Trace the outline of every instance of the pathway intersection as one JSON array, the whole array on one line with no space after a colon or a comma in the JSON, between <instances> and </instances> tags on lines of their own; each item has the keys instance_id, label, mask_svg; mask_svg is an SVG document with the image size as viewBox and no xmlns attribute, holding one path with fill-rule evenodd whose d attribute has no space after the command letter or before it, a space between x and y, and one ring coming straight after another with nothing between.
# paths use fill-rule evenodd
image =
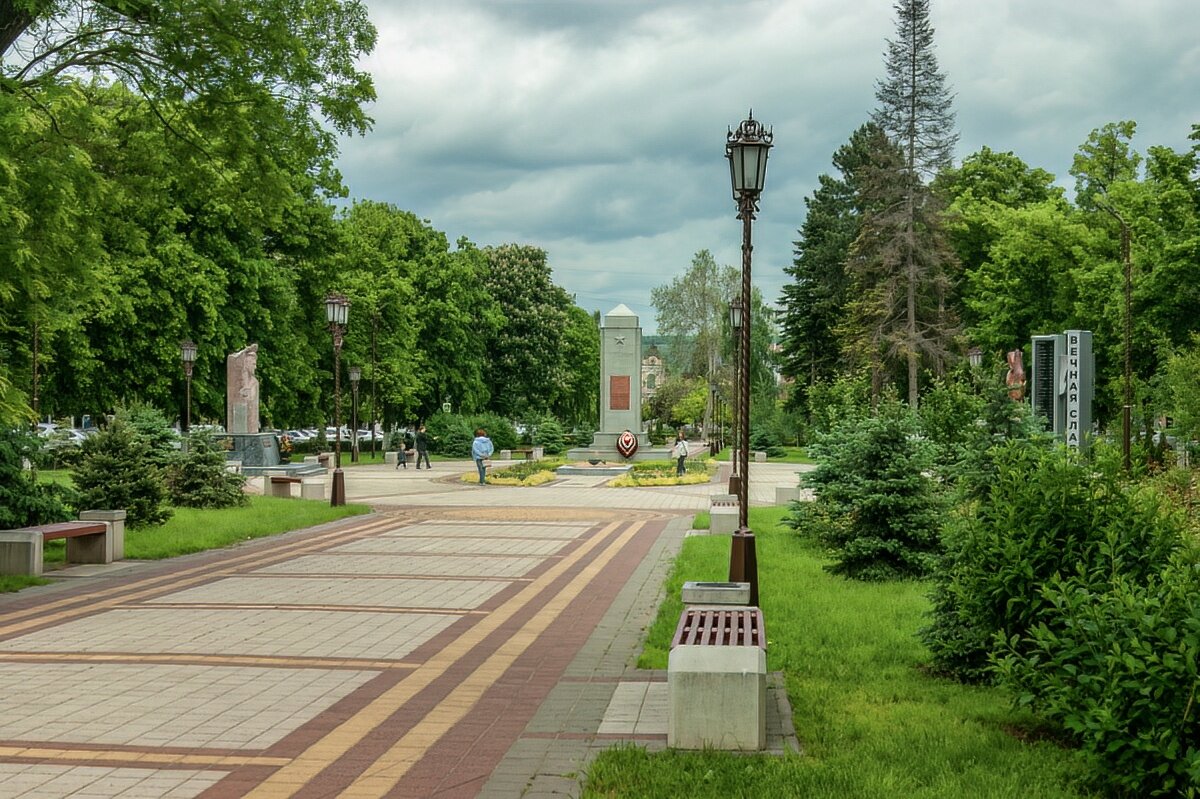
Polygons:
<instances>
[{"instance_id":1,"label":"pathway intersection","mask_svg":"<svg viewBox=\"0 0 1200 799\"><path fill-rule=\"evenodd\" d=\"M228 549L162 562L73 567L56 584L0 598L0 783L4 797L159 799L163 797L536 797L577 795L581 769L593 752L622 740L665 746L665 677L633 668L644 627L653 619L666 572L695 512L704 509L720 484L650 489L611 489L581 478L536 488L478 487L452 480L471 465L439 463L433 471L367 466L346 469L347 500L373 504L375 513ZM796 485L796 467L754 464L751 471L752 502L770 503L776 485ZM775 741L787 737L776 713Z\"/></svg>"}]
</instances>

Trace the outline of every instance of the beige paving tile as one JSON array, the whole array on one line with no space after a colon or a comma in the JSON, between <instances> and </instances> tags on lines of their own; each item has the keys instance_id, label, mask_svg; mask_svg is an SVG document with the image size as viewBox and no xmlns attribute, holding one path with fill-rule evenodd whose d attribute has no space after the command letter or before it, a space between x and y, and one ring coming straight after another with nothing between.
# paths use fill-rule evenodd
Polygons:
<instances>
[{"instance_id":1,"label":"beige paving tile","mask_svg":"<svg viewBox=\"0 0 1200 799\"><path fill-rule=\"evenodd\" d=\"M21 691L4 691L4 713L0 718L0 739L20 741L153 746L263 748L275 742L376 675L372 671L246 668L180 665L40 663L36 664L0 664L0 685L23 686Z\"/></svg>"},{"instance_id":2,"label":"beige paving tile","mask_svg":"<svg viewBox=\"0 0 1200 799\"><path fill-rule=\"evenodd\" d=\"M80 766L62 766L50 764L24 764L0 763L0 785L4 796L10 799L62 799L66 797L85 795L101 796L113 799L162 799L167 796L184 798L197 796L224 776L224 772L208 771L166 770L156 771L139 769Z\"/></svg>"},{"instance_id":3,"label":"beige paving tile","mask_svg":"<svg viewBox=\"0 0 1200 799\"><path fill-rule=\"evenodd\" d=\"M469 557L433 554L429 555L407 555L336 553L324 553L303 556L257 570L255 574L319 574L433 576L499 577L522 577L542 562L542 558L497 556L485 557Z\"/></svg>"},{"instance_id":4,"label":"beige paving tile","mask_svg":"<svg viewBox=\"0 0 1200 799\"><path fill-rule=\"evenodd\" d=\"M218 608L208 609L133 608L115 610L0 642L0 652L91 652L163 654L209 654L386 659L400 659L460 617L452 614L438 614Z\"/></svg>"},{"instance_id":5,"label":"beige paving tile","mask_svg":"<svg viewBox=\"0 0 1200 799\"><path fill-rule=\"evenodd\" d=\"M595 525L591 523L533 522L512 523L508 522L447 522L429 521L415 524L400 530L388 533L391 536L407 535L414 536L457 537L506 537L575 539ZM478 497L487 494L491 490L482 490ZM451 502L446 504L464 504L460 496L459 502ZM521 503L507 503L519 507Z\"/></svg>"},{"instance_id":6,"label":"beige paving tile","mask_svg":"<svg viewBox=\"0 0 1200 799\"><path fill-rule=\"evenodd\" d=\"M154 602L164 603L185 602L192 603L353 606L466 610L476 608L507 586L505 582L464 579L441 580L368 577L350 578L294 578L263 575L252 577L232 577L157 598Z\"/></svg>"},{"instance_id":7,"label":"beige paving tile","mask_svg":"<svg viewBox=\"0 0 1200 799\"><path fill-rule=\"evenodd\" d=\"M350 543L331 549L330 553L382 553L389 554L410 553L419 554L428 553L451 554L469 552L475 555L534 556L546 556L553 555L567 545L568 541L556 539L532 540L517 538L493 538L429 537L386 535Z\"/></svg>"}]
</instances>

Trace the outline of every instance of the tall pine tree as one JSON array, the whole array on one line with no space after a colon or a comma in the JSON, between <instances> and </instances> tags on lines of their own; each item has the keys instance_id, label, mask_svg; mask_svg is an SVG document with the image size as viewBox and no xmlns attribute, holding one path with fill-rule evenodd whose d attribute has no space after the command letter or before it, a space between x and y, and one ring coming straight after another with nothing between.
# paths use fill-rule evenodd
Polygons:
<instances>
[{"instance_id":1,"label":"tall pine tree","mask_svg":"<svg viewBox=\"0 0 1200 799\"><path fill-rule=\"evenodd\" d=\"M889 155L881 161L874 178L885 182L874 187L875 203L881 211L866 218L856 248L859 264L856 280L862 306L872 310L864 320L877 328L859 331L870 339L887 344L869 357L882 356L884 370L902 360L906 368L909 405L916 407L919 395L919 377L922 365L941 373L949 356L956 333L948 303L953 258L941 229L935 198L925 184L941 169L949 166L956 141L951 98L933 52L934 31L929 21L929 0L900 0L896 3L897 37L888 41L885 62L886 78L878 82L876 96L879 106L872 117L900 154L899 164Z\"/></svg>"}]
</instances>

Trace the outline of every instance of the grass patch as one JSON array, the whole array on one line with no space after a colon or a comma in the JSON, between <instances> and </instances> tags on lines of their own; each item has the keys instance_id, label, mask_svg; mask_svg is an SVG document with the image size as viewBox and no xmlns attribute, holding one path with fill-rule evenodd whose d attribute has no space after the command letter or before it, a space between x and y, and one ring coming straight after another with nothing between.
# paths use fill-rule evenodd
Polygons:
<instances>
[{"instance_id":1,"label":"grass patch","mask_svg":"<svg viewBox=\"0 0 1200 799\"><path fill-rule=\"evenodd\" d=\"M369 512L369 506L352 504L336 507L320 502L270 497L250 496L250 505L237 508L213 509L175 508L174 516L163 525L125 530L125 555L128 560L156 560L220 548L244 541L308 527L350 516ZM47 542L44 552L44 562L61 562L65 560L65 541Z\"/></svg>"},{"instance_id":2,"label":"grass patch","mask_svg":"<svg viewBox=\"0 0 1200 799\"><path fill-rule=\"evenodd\" d=\"M751 508L749 521L756 534L761 598L769 643L768 668L784 672L804 755L780 757L709 752L650 753L631 745L602 753L589 769L583 797L752 797L756 799L874 797L995 797L1058 799L1091 796L1075 786L1081 774L1074 760L1051 742L1015 738L1011 731L1034 729L1033 717L1011 710L1010 697L1000 689L967 686L928 677L922 669L929 656L914 636L928 609L927 584L918 582L870 584L847 581L823 571L827 560L818 549L780 525L786 508ZM681 606L678 593L684 580L724 580L728 572L729 538L700 536L687 539L667 584L667 597L651 629L639 666L663 669Z\"/></svg>"},{"instance_id":3,"label":"grass patch","mask_svg":"<svg viewBox=\"0 0 1200 799\"><path fill-rule=\"evenodd\" d=\"M768 457L768 462L775 463L789 463L814 465L818 462L807 456L805 448L801 447L788 446L782 448L785 452L784 456L772 457ZM719 452L714 458L725 462L729 462L731 450L728 446ZM751 460L754 460L751 453Z\"/></svg>"},{"instance_id":4,"label":"grass patch","mask_svg":"<svg viewBox=\"0 0 1200 799\"><path fill-rule=\"evenodd\" d=\"M687 459L685 463L686 472L682 477L676 476L676 463L672 461L645 461L632 463L632 468L628 473L610 482L609 485L616 487L685 485L705 483L710 481L717 468L716 462L710 459Z\"/></svg>"},{"instance_id":5,"label":"grass patch","mask_svg":"<svg viewBox=\"0 0 1200 799\"><path fill-rule=\"evenodd\" d=\"M13 593L32 586L49 584L51 581L47 579L30 575L0 575L0 593Z\"/></svg>"}]
</instances>

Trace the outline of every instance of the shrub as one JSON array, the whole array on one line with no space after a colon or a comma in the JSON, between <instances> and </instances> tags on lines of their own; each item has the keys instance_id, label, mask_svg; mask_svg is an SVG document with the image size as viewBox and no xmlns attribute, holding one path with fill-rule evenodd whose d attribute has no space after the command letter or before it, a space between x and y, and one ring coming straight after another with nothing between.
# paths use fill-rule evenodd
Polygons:
<instances>
[{"instance_id":1,"label":"shrub","mask_svg":"<svg viewBox=\"0 0 1200 799\"><path fill-rule=\"evenodd\" d=\"M933 447L918 435L915 417L900 403L884 403L876 416L843 423L833 433L819 436L812 450L821 464L803 477L805 484L816 489L817 514L825 514L829 523L821 525L818 534L835 552L831 572L859 579L874 580L923 576L931 570L940 547L938 534L941 499L935 482L928 473L933 461ZM802 512L791 519L793 528L812 520L811 512Z\"/></svg>"},{"instance_id":2,"label":"shrub","mask_svg":"<svg viewBox=\"0 0 1200 799\"><path fill-rule=\"evenodd\" d=\"M989 677L990 658L999 642L1024 639L1039 623L1053 624L1056 611L1043 589L1056 579L1074 577L1089 590L1103 593L1119 575L1141 582L1160 571L1181 541L1178 525L1162 512L1153 494L1122 483L1116 459L1102 457L1092 464L1065 447L1044 448L1014 440L993 452L996 474L980 499L967 506L947 527L944 538L947 550L934 575L932 624L920 632L938 670L967 681Z\"/></svg>"},{"instance_id":3,"label":"shrub","mask_svg":"<svg viewBox=\"0 0 1200 799\"><path fill-rule=\"evenodd\" d=\"M552 455L561 453L566 449L564 432L560 423L552 417L545 417L536 424L532 438L533 444L542 446L545 454Z\"/></svg>"},{"instance_id":4,"label":"shrub","mask_svg":"<svg viewBox=\"0 0 1200 799\"><path fill-rule=\"evenodd\" d=\"M402 430L395 430L388 434L386 447L390 451L395 451L412 449L414 443L410 434Z\"/></svg>"},{"instance_id":5,"label":"shrub","mask_svg":"<svg viewBox=\"0 0 1200 799\"><path fill-rule=\"evenodd\" d=\"M473 433L476 428L484 428L494 444L496 450L507 449L515 449L518 445L519 437L512 423L497 414L488 413L476 415L470 419L470 426L473 440Z\"/></svg>"},{"instance_id":6,"label":"shrub","mask_svg":"<svg viewBox=\"0 0 1200 799\"><path fill-rule=\"evenodd\" d=\"M165 415L156 408L146 403L135 402L117 410L116 417L120 419L147 444L149 461L161 468L167 467L178 455L177 446L180 440Z\"/></svg>"},{"instance_id":7,"label":"shrub","mask_svg":"<svg viewBox=\"0 0 1200 799\"><path fill-rule=\"evenodd\" d=\"M160 469L152 461L148 444L121 419L116 417L104 430L84 442L81 462L73 474L73 480L80 493L81 508L125 509L130 527L158 524L171 517L171 509L165 505L167 494Z\"/></svg>"},{"instance_id":8,"label":"shrub","mask_svg":"<svg viewBox=\"0 0 1200 799\"><path fill-rule=\"evenodd\" d=\"M474 429L464 417L454 414L439 413L432 416L426 424L427 432L430 438L430 452L464 458L470 457L471 443L474 437Z\"/></svg>"},{"instance_id":9,"label":"shrub","mask_svg":"<svg viewBox=\"0 0 1200 799\"><path fill-rule=\"evenodd\" d=\"M768 457L782 457L787 454L782 445L781 439L777 431L771 425L761 425L751 429L750 433L751 451L765 451Z\"/></svg>"},{"instance_id":10,"label":"shrub","mask_svg":"<svg viewBox=\"0 0 1200 799\"><path fill-rule=\"evenodd\" d=\"M1096 591L1078 577L1052 581L1043 592L1056 617L1054 625L1038 624L1021 645L997 664L1001 677L1019 694L1019 701L1066 728L1078 741L1097 781L1118 796L1200 796L1200 565L1196 551L1178 554L1161 574L1144 583L1125 574L1114 578L1106 591Z\"/></svg>"},{"instance_id":11,"label":"shrub","mask_svg":"<svg viewBox=\"0 0 1200 799\"><path fill-rule=\"evenodd\" d=\"M28 459L34 461L40 442L33 436L23 432L0 428L0 529L9 529L68 520L72 516L67 506L72 493L63 487L36 483L31 475L23 470L23 460Z\"/></svg>"},{"instance_id":12,"label":"shrub","mask_svg":"<svg viewBox=\"0 0 1200 799\"><path fill-rule=\"evenodd\" d=\"M248 504L248 498L243 489L245 481L244 476L227 471L224 451L216 447L211 437L203 432L189 434L187 441L187 451L166 470L166 481L172 503L179 506L201 508L223 508Z\"/></svg>"}]
</instances>

